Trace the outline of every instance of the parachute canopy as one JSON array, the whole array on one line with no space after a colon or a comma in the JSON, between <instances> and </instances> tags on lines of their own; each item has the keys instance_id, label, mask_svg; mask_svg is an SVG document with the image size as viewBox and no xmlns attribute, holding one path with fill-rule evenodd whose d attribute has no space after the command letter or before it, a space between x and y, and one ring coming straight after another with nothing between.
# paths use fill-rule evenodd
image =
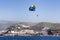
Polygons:
<instances>
[{"instance_id":1,"label":"parachute canopy","mask_svg":"<svg viewBox=\"0 0 60 40\"><path fill-rule=\"evenodd\" d=\"M29 8L29 11L35 11L36 8L35 5L31 5Z\"/></svg>"}]
</instances>

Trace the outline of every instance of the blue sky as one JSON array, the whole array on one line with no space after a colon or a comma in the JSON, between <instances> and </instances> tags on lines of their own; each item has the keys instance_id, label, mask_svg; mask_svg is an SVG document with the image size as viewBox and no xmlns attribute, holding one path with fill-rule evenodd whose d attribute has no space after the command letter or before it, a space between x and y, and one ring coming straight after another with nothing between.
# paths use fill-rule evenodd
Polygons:
<instances>
[{"instance_id":1,"label":"blue sky","mask_svg":"<svg viewBox=\"0 0 60 40\"><path fill-rule=\"evenodd\" d=\"M13 21L22 21L22 22L24 21L27 22L25 21L30 22L60 22L60 0L0 0L0 20L4 20ZM29 11L29 6L32 5L33 3L36 7L36 11L34 12ZM36 16L38 13L39 16L38 17Z\"/></svg>"}]
</instances>

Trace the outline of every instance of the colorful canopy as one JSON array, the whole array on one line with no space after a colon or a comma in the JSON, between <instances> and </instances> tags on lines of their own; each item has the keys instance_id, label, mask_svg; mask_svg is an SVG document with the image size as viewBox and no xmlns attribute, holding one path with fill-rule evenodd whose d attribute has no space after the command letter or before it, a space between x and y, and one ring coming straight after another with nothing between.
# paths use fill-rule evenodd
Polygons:
<instances>
[{"instance_id":1,"label":"colorful canopy","mask_svg":"<svg viewBox=\"0 0 60 40\"><path fill-rule=\"evenodd\" d=\"M29 8L29 11L35 11L36 8L35 5L31 5Z\"/></svg>"}]
</instances>

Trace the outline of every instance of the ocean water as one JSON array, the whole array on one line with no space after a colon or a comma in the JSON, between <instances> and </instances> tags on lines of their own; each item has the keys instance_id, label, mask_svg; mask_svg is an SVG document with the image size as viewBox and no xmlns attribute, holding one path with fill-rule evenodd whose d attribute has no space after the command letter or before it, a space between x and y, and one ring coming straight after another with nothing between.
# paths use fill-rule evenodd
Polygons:
<instances>
[{"instance_id":1,"label":"ocean water","mask_svg":"<svg viewBox=\"0 0 60 40\"><path fill-rule=\"evenodd\" d=\"M0 35L0 40L60 40L60 36L56 37L58 36L5 36L1 37Z\"/></svg>"}]
</instances>

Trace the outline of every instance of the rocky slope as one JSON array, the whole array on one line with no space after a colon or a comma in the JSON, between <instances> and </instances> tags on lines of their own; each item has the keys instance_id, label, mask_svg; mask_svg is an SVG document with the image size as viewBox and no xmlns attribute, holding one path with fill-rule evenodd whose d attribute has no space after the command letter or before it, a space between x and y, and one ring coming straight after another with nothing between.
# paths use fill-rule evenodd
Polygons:
<instances>
[{"instance_id":1,"label":"rocky slope","mask_svg":"<svg viewBox=\"0 0 60 40\"><path fill-rule=\"evenodd\" d=\"M33 31L31 32L35 31L33 32L38 31L40 32L44 27L47 27L51 29L54 34L59 34L60 36L60 23L55 23L43 22L36 23L28 22L19 22L17 23L12 25L8 24L11 26L7 27L7 32L5 33L9 33L9 30L11 32L12 30L13 34L15 30L16 32L14 33L19 32L25 33L23 32L28 33L28 32L31 33L28 31ZM2 27L1 24L0 26ZM7 26L7 25L6 24L6 26ZM20 35L20 34L19 33L19 35ZM25 35L25 34L24 33L24 35Z\"/></svg>"}]
</instances>

